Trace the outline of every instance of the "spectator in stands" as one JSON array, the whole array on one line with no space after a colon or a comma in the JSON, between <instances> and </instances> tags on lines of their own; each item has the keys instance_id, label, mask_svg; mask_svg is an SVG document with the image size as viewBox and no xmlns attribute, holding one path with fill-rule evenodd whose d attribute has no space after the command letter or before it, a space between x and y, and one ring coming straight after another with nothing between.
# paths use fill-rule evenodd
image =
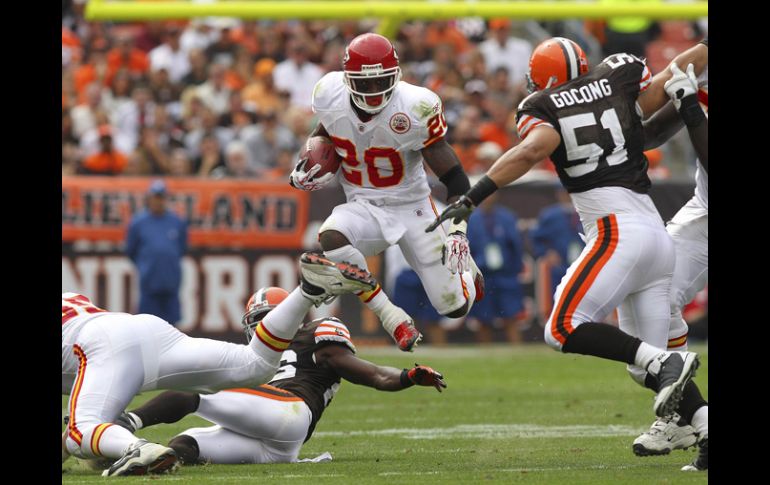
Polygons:
<instances>
[{"instance_id":1,"label":"spectator in stands","mask_svg":"<svg viewBox=\"0 0 770 485\"><path fill-rule=\"evenodd\" d=\"M242 90L252 79L253 73L253 61L251 56L245 48L237 46L236 56L234 64L225 71L225 85L233 92Z\"/></svg>"},{"instance_id":2,"label":"spectator in stands","mask_svg":"<svg viewBox=\"0 0 770 485\"><path fill-rule=\"evenodd\" d=\"M505 151L511 148L520 141L515 134L515 125L512 121L514 114L512 110L513 106L507 104L502 104L487 102L488 109L492 116L491 120L482 123L479 129L479 138L482 142L491 141L496 143Z\"/></svg>"},{"instance_id":3,"label":"spectator in stands","mask_svg":"<svg viewBox=\"0 0 770 485\"><path fill-rule=\"evenodd\" d=\"M240 25L234 28L231 32L231 38L234 43L243 48L243 49L252 59L258 55L260 51L260 43L259 34L257 26L257 21L253 20L242 20Z\"/></svg>"},{"instance_id":4,"label":"spectator in stands","mask_svg":"<svg viewBox=\"0 0 770 485\"><path fill-rule=\"evenodd\" d=\"M85 102L77 104L71 111L73 134L80 139L87 131L97 126L97 113L102 110L102 86L97 82L93 82L87 86L85 93Z\"/></svg>"},{"instance_id":5,"label":"spectator in stands","mask_svg":"<svg viewBox=\"0 0 770 485\"><path fill-rule=\"evenodd\" d=\"M212 27L205 19L195 18L188 25L180 37L180 44L182 51L189 55L195 50L200 52L204 51L219 38L220 32Z\"/></svg>"},{"instance_id":6,"label":"spectator in stands","mask_svg":"<svg viewBox=\"0 0 770 485\"><path fill-rule=\"evenodd\" d=\"M107 53L107 63L113 75L122 69L125 69L133 79L138 79L144 76L149 70L150 64L147 54L143 51L135 47L132 36L125 34L118 35L116 41L116 46Z\"/></svg>"},{"instance_id":7,"label":"spectator in stands","mask_svg":"<svg viewBox=\"0 0 770 485\"><path fill-rule=\"evenodd\" d=\"M181 259L187 251L187 223L167 208L167 191L165 183L161 180L154 180L149 188L147 200L147 209L134 217L129 224L126 239L126 253L136 266L139 276L140 299L138 313L148 313L159 317L174 325L180 321L181 317L179 299L179 293L182 278Z\"/></svg>"},{"instance_id":8,"label":"spectator in stands","mask_svg":"<svg viewBox=\"0 0 770 485\"><path fill-rule=\"evenodd\" d=\"M240 90L234 90L230 92L227 109L219 116L217 124L220 126L233 129L234 126L242 127L246 125L251 125L258 122L258 117L253 106L249 103L248 105L244 104L241 92Z\"/></svg>"},{"instance_id":9,"label":"spectator in stands","mask_svg":"<svg viewBox=\"0 0 770 485\"><path fill-rule=\"evenodd\" d=\"M152 93L147 85L143 84L136 84L133 89L131 101L122 105L114 115L113 122L116 132L126 139L126 146L121 146L122 149L128 152L132 151L138 145L141 132L145 127L154 125L154 120L155 104L152 100Z\"/></svg>"},{"instance_id":10,"label":"spectator in stands","mask_svg":"<svg viewBox=\"0 0 770 485\"><path fill-rule=\"evenodd\" d=\"M488 104L486 100L487 86L486 82L481 79L471 79L465 85L465 105L476 109L480 116L479 121L491 119L491 114L488 109Z\"/></svg>"},{"instance_id":11,"label":"spectator in stands","mask_svg":"<svg viewBox=\"0 0 770 485\"><path fill-rule=\"evenodd\" d=\"M222 18L217 20L219 30L219 34L216 41L209 45L205 50L207 57L212 64L220 64L224 66L232 66L234 63L238 47L232 40L231 33L235 23L230 19Z\"/></svg>"},{"instance_id":12,"label":"spectator in stands","mask_svg":"<svg viewBox=\"0 0 770 485\"><path fill-rule=\"evenodd\" d=\"M243 179L256 177L258 174L253 171L249 165L248 149L242 141L234 140L227 145L225 152L225 166L220 166L211 171L211 178L217 179L226 178L236 178Z\"/></svg>"},{"instance_id":13,"label":"spectator in stands","mask_svg":"<svg viewBox=\"0 0 770 485\"><path fill-rule=\"evenodd\" d=\"M242 91L242 96L244 103L248 103L254 107L258 112L265 112L269 111L282 112L287 106L286 99L277 88L274 81L273 72L276 65L275 61L269 58L263 58L256 63L254 67L254 81L246 86ZM303 108L306 114L307 111Z\"/></svg>"},{"instance_id":14,"label":"spectator in stands","mask_svg":"<svg viewBox=\"0 0 770 485\"><path fill-rule=\"evenodd\" d=\"M474 154L475 158L478 162L478 166L474 169L479 173L484 173L489 170L496 160L502 155L504 151L500 145L493 141L487 141L482 143L478 144Z\"/></svg>"},{"instance_id":15,"label":"spectator in stands","mask_svg":"<svg viewBox=\"0 0 770 485\"><path fill-rule=\"evenodd\" d=\"M277 64L287 59L283 38L283 35L277 23L274 23L265 27L260 30L261 58L268 58L274 60Z\"/></svg>"},{"instance_id":16,"label":"spectator in stands","mask_svg":"<svg viewBox=\"0 0 770 485\"><path fill-rule=\"evenodd\" d=\"M480 143L478 135L478 120L474 120L468 110L472 108L467 108L452 130L452 146L460 161L465 172L469 175L483 173L487 170L480 165L476 152ZM479 110L475 110L477 114Z\"/></svg>"},{"instance_id":17,"label":"spectator in stands","mask_svg":"<svg viewBox=\"0 0 770 485\"><path fill-rule=\"evenodd\" d=\"M169 161L169 175L173 177L186 177L192 175L192 167L191 162L186 152L183 148L175 148L171 153Z\"/></svg>"},{"instance_id":18,"label":"spectator in stands","mask_svg":"<svg viewBox=\"0 0 770 485\"><path fill-rule=\"evenodd\" d=\"M163 43L152 50L149 54L151 70L155 71L160 69L164 69L168 72L170 81L178 84L190 71L190 64L187 53L181 49L180 42L180 37L181 31L179 26L172 23L167 26L163 37Z\"/></svg>"},{"instance_id":19,"label":"spectator in stands","mask_svg":"<svg viewBox=\"0 0 770 485\"><path fill-rule=\"evenodd\" d=\"M323 75L321 68L308 60L307 48L299 39L293 38L288 41L288 59L276 65L273 71L273 76L276 88L281 91L287 91L290 95L290 103L310 111L312 92L317 82Z\"/></svg>"},{"instance_id":20,"label":"spectator in stands","mask_svg":"<svg viewBox=\"0 0 770 485\"><path fill-rule=\"evenodd\" d=\"M427 27L423 41L430 49L434 49L438 46L444 44L450 46L452 51L455 56L465 53L469 48L469 43L464 34L452 22L444 20L437 20L429 23Z\"/></svg>"},{"instance_id":21,"label":"spectator in stands","mask_svg":"<svg viewBox=\"0 0 770 485\"><path fill-rule=\"evenodd\" d=\"M277 167L279 153L283 151L293 152L299 149L299 142L287 127L279 123L278 116L275 112L270 111L264 114L260 123L250 127L242 133L242 139L248 148L249 154L249 166L252 171L259 174Z\"/></svg>"},{"instance_id":22,"label":"spectator in stands","mask_svg":"<svg viewBox=\"0 0 770 485\"><path fill-rule=\"evenodd\" d=\"M100 87L107 85L107 76L109 69L104 50L93 48L88 51L86 63L75 68L73 74L73 79L74 85L77 95L76 103L83 103L87 101L87 89L91 84L95 83Z\"/></svg>"},{"instance_id":23,"label":"spectator in stands","mask_svg":"<svg viewBox=\"0 0 770 485\"><path fill-rule=\"evenodd\" d=\"M95 175L117 175L121 173L125 167L127 162L126 155L116 150L113 146L112 131L110 125L103 125L98 128L100 148L98 152L87 157L83 162L81 169L81 173Z\"/></svg>"},{"instance_id":24,"label":"spectator in stands","mask_svg":"<svg viewBox=\"0 0 770 485\"><path fill-rule=\"evenodd\" d=\"M227 109L231 91L225 84L225 65L216 63L209 66L209 76L207 81L196 88L197 95L207 107L211 109L216 116L224 114Z\"/></svg>"},{"instance_id":25,"label":"spectator in stands","mask_svg":"<svg viewBox=\"0 0 770 485\"><path fill-rule=\"evenodd\" d=\"M208 67L208 61L204 52L202 49L195 48L190 50L189 54L190 70L182 79L180 82L184 88L191 86L199 86L206 82L209 78Z\"/></svg>"},{"instance_id":26,"label":"spectator in stands","mask_svg":"<svg viewBox=\"0 0 770 485\"><path fill-rule=\"evenodd\" d=\"M509 88L510 84L510 78L508 68L503 65L499 66L489 75L488 80L486 97L488 104L493 105L497 104L516 107L524 97L519 96L517 91L514 91Z\"/></svg>"},{"instance_id":27,"label":"spectator in stands","mask_svg":"<svg viewBox=\"0 0 770 485\"><path fill-rule=\"evenodd\" d=\"M207 135L212 135L216 136L219 142L220 146L226 146L228 142L233 139L233 134L231 129L223 127L217 125L217 118L213 111L206 107L202 107L200 117L199 126L192 129L184 136L184 144L190 156L194 158L200 155L199 149L201 140Z\"/></svg>"},{"instance_id":28,"label":"spectator in stands","mask_svg":"<svg viewBox=\"0 0 770 485\"><path fill-rule=\"evenodd\" d=\"M112 78L109 88L105 93L103 90L102 103L105 111L110 118L114 119L122 108L131 102L131 97L133 86L132 78L127 69L119 69Z\"/></svg>"},{"instance_id":29,"label":"spectator in stands","mask_svg":"<svg viewBox=\"0 0 770 485\"><path fill-rule=\"evenodd\" d=\"M478 45L474 44L472 48L464 55L460 57L459 67L464 79L485 79L487 76L487 71L485 59L483 53L479 50Z\"/></svg>"},{"instance_id":30,"label":"spectator in stands","mask_svg":"<svg viewBox=\"0 0 770 485\"><path fill-rule=\"evenodd\" d=\"M498 203L499 194L494 194L484 201L468 220L468 236L472 257L484 275L485 283L485 294L482 300L476 302L469 313L468 318L477 320L480 324L477 330L477 338L480 343L490 343L492 339L492 329L497 321L501 321L509 343L516 344L522 342L521 327L526 316L524 305L524 293L517 277L523 269L523 243L518 228L518 220L515 214Z\"/></svg>"},{"instance_id":31,"label":"spectator in stands","mask_svg":"<svg viewBox=\"0 0 770 485\"><path fill-rule=\"evenodd\" d=\"M193 160L192 168L192 172L197 175L203 177L207 177L211 175L212 171L220 167L225 168L225 161L221 151L219 142L215 134L204 135L200 143L200 155Z\"/></svg>"},{"instance_id":32,"label":"spectator in stands","mask_svg":"<svg viewBox=\"0 0 770 485\"><path fill-rule=\"evenodd\" d=\"M72 127L72 120L68 109L62 109L62 175L74 175L77 171L79 163L81 157L79 147L79 141L74 134Z\"/></svg>"},{"instance_id":33,"label":"spectator in stands","mask_svg":"<svg viewBox=\"0 0 770 485\"><path fill-rule=\"evenodd\" d=\"M169 158L167 146L162 145L159 132L154 126L146 126L141 130L140 141L134 153L140 158L143 173L150 175L161 175L169 173Z\"/></svg>"},{"instance_id":34,"label":"spectator in stands","mask_svg":"<svg viewBox=\"0 0 770 485\"><path fill-rule=\"evenodd\" d=\"M529 41L511 36L511 21L507 19L490 19L488 38L478 46L484 56L487 72L491 74L500 66L506 67L509 74L510 87L525 86L529 59L533 50L532 45Z\"/></svg>"}]
</instances>

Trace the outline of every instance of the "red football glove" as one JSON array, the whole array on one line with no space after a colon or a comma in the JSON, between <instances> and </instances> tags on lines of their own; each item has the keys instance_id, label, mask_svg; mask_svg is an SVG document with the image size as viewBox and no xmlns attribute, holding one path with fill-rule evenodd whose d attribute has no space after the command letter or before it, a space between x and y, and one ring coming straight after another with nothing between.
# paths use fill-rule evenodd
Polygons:
<instances>
[{"instance_id":1,"label":"red football glove","mask_svg":"<svg viewBox=\"0 0 770 485\"><path fill-rule=\"evenodd\" d=\"M416 363L414 368L408 370L407 375L408 377L414 384L424 386L433 386L440 392L447 386L443 379L443 375L429 367L420 365Z\"/></svg>"}]
</instances>

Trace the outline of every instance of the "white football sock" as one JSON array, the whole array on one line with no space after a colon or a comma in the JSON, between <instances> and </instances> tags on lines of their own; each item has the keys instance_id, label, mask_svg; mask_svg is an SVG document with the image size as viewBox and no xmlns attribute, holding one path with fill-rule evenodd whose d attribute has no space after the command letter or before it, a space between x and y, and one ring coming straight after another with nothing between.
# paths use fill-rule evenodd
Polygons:
<instances>
[{"instance_id":1,"label":"white football sock","mask_svg":"<svg viewBox=\"0 0 770 485\"><path fill-rule=\"evenodd\" d=\"M701 437L708 436L708 405L699 408L694 414L691 421L691 425Z\"/></svg>"}]
</instances>

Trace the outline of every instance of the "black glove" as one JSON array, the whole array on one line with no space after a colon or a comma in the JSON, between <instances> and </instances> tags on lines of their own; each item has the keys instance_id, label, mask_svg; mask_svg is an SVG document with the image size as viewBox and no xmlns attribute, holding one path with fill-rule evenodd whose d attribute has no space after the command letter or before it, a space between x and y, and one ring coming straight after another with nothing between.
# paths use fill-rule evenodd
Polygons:
<instances>
[{"instance_id":1,"label":"black glove","mask_svg":"<svg viewBox=\"0 0 770 485\"><path fill-rule=\"evenodd\" d=\"M475 208L475 207L469 198L465 194L458 199L458 200L447 206L441 214L434 221L431 225L426 228L425 232L431 232L437 228L444 221L452 218L454 223L459 223L463 220L467 220L467 219Z\"/></svg>"}]
</instances>

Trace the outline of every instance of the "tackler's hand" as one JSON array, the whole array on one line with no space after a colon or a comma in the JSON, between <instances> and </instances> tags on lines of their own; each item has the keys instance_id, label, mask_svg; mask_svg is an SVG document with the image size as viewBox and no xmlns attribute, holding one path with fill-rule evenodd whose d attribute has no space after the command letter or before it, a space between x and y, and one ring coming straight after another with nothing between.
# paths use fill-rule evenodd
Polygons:
<instances>
[{"instance_id":1,"label":"tackler's hand","mask_svg":"<svg viewBox=\"0 0 770 485\"><path fill-rule=\"evenodd\" d=\"M453 219L453 223L459 223L469 217L475 207L471 201L467 196L463 195L457 200L445 208L443 212L437 217L431 225L426 228L425 232L431 232L437 228L444 220Z\"/></svg>"}]
</instances>

